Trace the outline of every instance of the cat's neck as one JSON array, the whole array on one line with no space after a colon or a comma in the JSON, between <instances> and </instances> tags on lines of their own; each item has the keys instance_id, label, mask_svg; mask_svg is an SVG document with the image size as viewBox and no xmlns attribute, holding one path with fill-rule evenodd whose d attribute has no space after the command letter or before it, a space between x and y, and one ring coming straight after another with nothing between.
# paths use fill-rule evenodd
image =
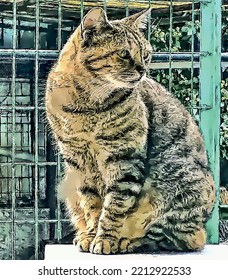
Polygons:
<instances>
[{"instance_id":1,"label":"cat's neck","mask_svg":"<svg viewBox=\"0 0 228 280\"><path fill-rule=\"evenodd\" d=\"M103 87L103 90L97 91L96 90L89 92L83 91L85 92L80 92L77 94L78 98L77 97L73 106L72 105L72 110L76 113L96 113L103 112L111 110L114 110L117 106L121 106L137 93L136 92L135 88L112 88L106 89L106 87Z\"/></svg>"}]
</instances>

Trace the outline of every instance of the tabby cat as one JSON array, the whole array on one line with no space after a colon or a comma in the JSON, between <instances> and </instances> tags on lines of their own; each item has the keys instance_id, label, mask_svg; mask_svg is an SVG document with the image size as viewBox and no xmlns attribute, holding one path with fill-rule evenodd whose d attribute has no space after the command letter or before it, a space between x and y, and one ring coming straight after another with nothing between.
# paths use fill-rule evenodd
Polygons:
<instances>
[{"instance_id":1,"label":"tabby cat","mask_svg":"<svg viewBox=\"0 0 228 280\"><path fill-rule=\"evenodd\" d=\"M59 197L64 200L76 232L75 243L81 251L99 254L108 254L129 252L166 250L187 251L199 250L204 247L206 240L205 224L212 211L215 201L215 192L214 183L208 167L207 157L201 135L194 121L180 102L155 81L145 76L151 59L152 47L144 37L143 29L150 10L145 10L121 20L108 21L106 14L101 8L94 8L87 13L79 26L71 36L63 48L57 62L48 76L46 95L46 113L51 128L65 162L65 175L59 187Z\"/></svg>"}]
</instances>

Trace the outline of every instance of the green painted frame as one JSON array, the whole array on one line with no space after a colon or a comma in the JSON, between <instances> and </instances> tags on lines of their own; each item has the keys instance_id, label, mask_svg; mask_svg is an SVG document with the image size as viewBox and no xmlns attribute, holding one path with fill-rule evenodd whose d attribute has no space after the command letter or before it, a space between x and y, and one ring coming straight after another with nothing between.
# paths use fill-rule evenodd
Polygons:
<instances>
[{"instance_id":1,"label":"green painted frame","mask_svg":"<svg viewBox=\"0 0 228 280\"><path fill-rule=\"evenodd\" d=\"M217 200L211 219L207 222L208 243L215 244L219 244L219 196L220 170L219 166L220 156L219 146L220 137L219 139L220 121L220 94L221 72L221 0L201 0L201 38L200 75L200 100L201 106L205 106L206 110L200 110L200 126L208 153L208 156L216 187L216 192Z\"/></svg>"}]
</instances>

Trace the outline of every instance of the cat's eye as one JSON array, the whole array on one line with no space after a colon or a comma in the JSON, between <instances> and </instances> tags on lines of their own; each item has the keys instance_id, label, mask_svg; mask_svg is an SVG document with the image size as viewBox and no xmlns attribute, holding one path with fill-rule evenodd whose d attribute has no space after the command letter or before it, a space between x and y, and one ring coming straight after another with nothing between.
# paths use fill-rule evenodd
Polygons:
<instances>
[{"instance_id":1,"label":"cat's eye","mask_svg":"<svg viewBox=\"0 0 228 280\"><path fill-rule=\"evenodd\" d=\"M129 51L125 49L123 50L122 50L117 53L119 57L121 57L123 59L129 59L131 56Z\"/></svg>"}]
</instances>

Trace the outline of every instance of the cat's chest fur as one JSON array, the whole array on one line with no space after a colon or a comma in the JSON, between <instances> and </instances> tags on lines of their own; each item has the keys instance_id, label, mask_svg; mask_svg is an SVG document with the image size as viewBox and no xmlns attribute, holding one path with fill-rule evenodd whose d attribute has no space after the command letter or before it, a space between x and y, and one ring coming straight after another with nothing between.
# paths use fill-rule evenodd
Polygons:
<instances>
[{"instance_id":1,"label":"cat's chest fur","mask_svg":"<svg viewBox=\"0 0 228 280\"><path fill-rule=\"evenodd\" d=\"M68 155L70 150L77 157L83 165L94 165L94 161L99 162L103 162L114 154L122 153L123 154L129 151L142 153L145 149L147 139L148 123L147 110L139 94L134 94L128 98L122 103L115 106L109 110L97 113L75 114L69 114L62 117L61 131L59 131L63 140L59 142L63 155L66 151Z\"/></svg>"}]
</instances>

